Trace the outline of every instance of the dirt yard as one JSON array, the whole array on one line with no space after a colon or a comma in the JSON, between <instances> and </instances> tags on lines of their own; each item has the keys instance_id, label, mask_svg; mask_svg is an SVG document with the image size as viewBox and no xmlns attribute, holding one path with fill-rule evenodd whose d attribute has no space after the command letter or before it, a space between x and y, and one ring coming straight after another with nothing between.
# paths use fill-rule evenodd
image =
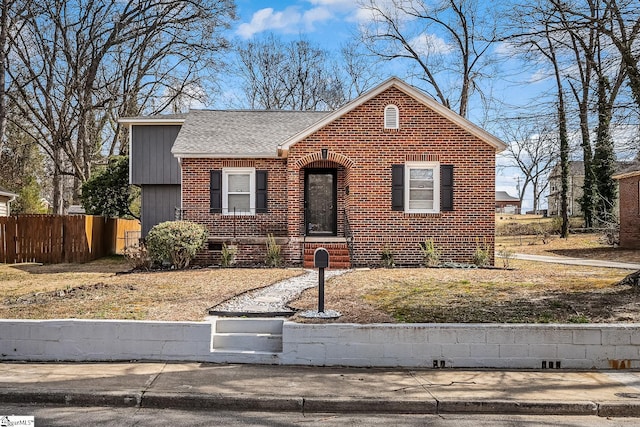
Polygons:
<instances>
[{"instance_id":1,"label":"dirt yard","mask_svg":"<svg viewBox=\"0 0 640 427\"><path fill-rule=\"evenodd\" d=\"M339 311L344 315L337 321L365 323L390 322L640 322L640 292L628 286L614 285L632 271L624 270L547 264L510 260L510 269L379 269L351 272L326 282L325 307ZM301 269L198 269L194 270L120 274L129 270L129 265L120 258L107 258L90 263L42 266L34 264L0 265L0 314L4 318L43 319L67 318L160 320L202 320L207 314L207 309L235 295L302 273ZM552 239L546 244L510 237L499 238L496 250L530 253L567 254L640 263L640 251L623 251L602 246L594 235L577 235L568 240ZM317 309L317 290L312 288L291 304L296 309ZM503 266L498 257L497 266Z\"/></svg>"}]
</instances>

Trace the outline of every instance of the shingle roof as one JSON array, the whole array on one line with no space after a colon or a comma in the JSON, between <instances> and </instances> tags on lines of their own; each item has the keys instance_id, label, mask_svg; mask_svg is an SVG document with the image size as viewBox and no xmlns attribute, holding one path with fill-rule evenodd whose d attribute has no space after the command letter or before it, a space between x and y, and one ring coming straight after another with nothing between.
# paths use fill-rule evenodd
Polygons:
<instances>
[{"instance_id":1,"label":"shingle roof","mask_svg":"<svg viewBox=\"0 0 640 427\"><path fill-rule=\"evenodd\" d=\"M188 113L172 149L172 153L178 157L276 157L278 144L307 128L330 113L326 112L278 111L269 110L193 110Z\"/></svg>"},{"instance_id":2,"label":"shingle roof","mask_svg":"<svg viewBox=\"0 0 640 427\"><path fill-rule=\"evenodd\" d=\"M520 199L516 197L514 197L510 195L505 191L495 191L495 195L496 201L520 201Z\"/></svg>"}]
</instances>

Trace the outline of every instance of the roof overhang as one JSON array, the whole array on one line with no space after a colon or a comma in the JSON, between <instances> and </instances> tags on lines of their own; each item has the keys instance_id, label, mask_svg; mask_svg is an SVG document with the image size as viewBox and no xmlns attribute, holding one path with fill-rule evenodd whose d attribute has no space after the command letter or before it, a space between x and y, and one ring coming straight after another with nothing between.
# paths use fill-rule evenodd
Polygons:
<instances>
[{"instance_id":1,"label":"roof overhang","mask_svg":"<svg viewBox=\"0 0 640 427\"><path fill-rule=\"evenodd\" d=\"M616 175L612 176L612 178L617 180L634 177L636 176L640 176L640 170L636 171L633 171Z\"/></svg>"},{"instance_id":2,"label":"roof overhang","mask_svg":"<svg viewBox=\"0 0 640 427\"><path fill-rule=\"evenodd\" d=\"M473 135L484 141L495 149L496 153L503 151L507 148L507 144L498 138L446 107L436 101L419 90L409 85L396 77L392 77L376 87L338 109L321 120L278 145L277 150L278 156L283 157L287 157L289 149L291 146L304 139L320 129L346 114L390 88L394 87L398 89L440 115L448 119Z\"/></svg>"},{"instance_id":3,"label":"roof overhang","mask_svg":"<svg viewBox=\"0 0 640 427\"><path fill-rule=\"evenodd\" d=\"M118 123L124 124L129 126L134 125L180 125L184 123L185 119L183 118L160 118L156 119L152 118L118 118Z\"/></svg>"},{"instance_id":4,"label":"roof overhang","mask_svg":"<svg viewBox=\"0 0 640 427\"><path fill-rule=\"evenodd\" d=\"M8 201L11 202L15 200L17 196L17 194L9 192L1 191L0 192L0 196L10 197Z\"/></svg>"},{"instance_id":5,"label":"roof overhang","mask_svg":"<svg viewBox=\"0 0 640 427\"><path fill-rule=\"evenodd\" d=\"M226 153L214 153L216 154L208 153L181 153L172 151L173 156L179 159L190 158L210 158L217 159L215 158L228 159L244 159L248 158L259 159L276 159L281 157L273 153L268 154L266 153L248 154Z\"/></svg>"}]
</instances>

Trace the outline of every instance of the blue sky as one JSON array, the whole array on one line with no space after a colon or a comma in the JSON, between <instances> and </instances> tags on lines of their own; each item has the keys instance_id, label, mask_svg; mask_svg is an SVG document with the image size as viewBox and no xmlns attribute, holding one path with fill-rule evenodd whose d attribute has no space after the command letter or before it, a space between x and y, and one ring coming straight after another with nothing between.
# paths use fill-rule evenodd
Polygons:
<instances>
[{"instance_id":1,"label":"blue sky","mask_svg":"<svg viewBox=\"0 0 640 427\"><path fill-rule=\"evenodd\" d=\"M232 30L232 36L240 40L247 40L271 32L286 40L302 37L313 42L330 51L338 49L357 33L357 24L368 17L366 13L358 8L356 0L297 0L263 1L236 0L239 19ZM535 80L535 70L521 70L518 64L505 63L501 66L513 67L508 79L494 79L491 90L492 94L511 103L524 104L532 94L541 91L545 80ZM517 169L501 167L496 177L496 190L508 191L512 195L516 196ZM403 78L402 69L398 64L387 64L380 74L383 80L391 75ZM532 196L526 195L523 204L525 209L531 209ZM479 124L482 119L473 115L482 108L471 110L471 119ZM438 45L439 41L435 35L429 41ZM505 161L500 155L497 163L504 165ZM446 50L446 46L441 44L442 49Z\"/></svg>"}]
</instances>

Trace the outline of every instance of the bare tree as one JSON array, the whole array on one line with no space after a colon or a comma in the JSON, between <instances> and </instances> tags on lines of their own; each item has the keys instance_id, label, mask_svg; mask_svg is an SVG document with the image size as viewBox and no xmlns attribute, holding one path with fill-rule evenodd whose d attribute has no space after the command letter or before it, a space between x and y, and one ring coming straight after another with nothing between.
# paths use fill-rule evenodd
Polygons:
<instances>
[{"instance_id":1,"label":"bare tree","mask_svg":"<svg viewBox=\"0 0 640 427\"><path fill-rule=\"evenodd\" d=\"M417 76L428 85L427 91L448 108L454 109L462 116L468 116L469 100L473 93L480 91L480 81L484 76L483 72L489 61L490 48L496 40L496 25L491 16L491 8L494 4L481 11L481 3L476 0L440 0L432 3L421 0L367 0L361 2L361 7L370 13L370 21L361 26L361 39L372 53L387 61L402 59L408 60L418 68Z\"/></svg>"},{"instance_id":2,"label":"bare tree","mask_svg":"<svg viewBox=\"0 0 640 427\"><path fill-rule=\"evenodd\" d=\"M364 86L367 82L358 80L362 74L357 74L359 65L354 62L350 63L350 78L344 78L341 67L333 60L328 52L303 39L296 40L286 43L271 33L263 39L246 42L237 48L238 60L237 72L242 81L244 93L251 108L306 110L333 110L351 98L351 88L345 82L352 81Z\"/></svg>"},{"instance_id":3,"label":"bare tree","mask_svg":"<svg viewBox=\"0 0 640 427\"><path fill-rule=\"evenodd\" d=\"M64 175L74 176L77 186L90 177L92 165L102 157L105 126L113 122L116 114L124 112L140 112L147 106L151 98L160 99L167 97L169 86L177 95L189 84L198 84L202 70L209 70L214 54L226 45L219 33L234 15L232 0L212 0L197 2L185 2L174 0L124 1L114 0L77 1L44 0L29 3L22 28L11 40L12 54L8 73L11 83L9 90L13 102L19 107L21 116L28 118L31 127L26 130L54 162L54 207L61 212L62 202L60 177ZM114 152L114 141L108 152Z\"/></svg>"},{"instance_id":4,"label":"bare tree","mask_svg":"<svg viewBox=\"0 0 640 427\"><path fill-rule=\"evenodd\" d=\"M9 67L9 54L11 47L10 38L11 40L11 33L19 32L23 13L29 0L3 0L0 6L0 159L2 156L2 150L6 140L7 120L8 115L7 98L8 100L6 78Z\"/></svg>"},{"instance_id":5,"label":"bare tree","mask_svg":"<svg viewBox=\"0 0 640 427\"><path fill-rule=\"evenodd\" d=\"M637 106L640 110L640 9L637 4L637 0L602 0L605 6L605 10L598 20L603 24L598 27L600 31L607 35L610 39L613 45L618 49L625 72L628 77L629 86L631 90Z\"/></svg>"},{"instance_id":6,"label":"bare tree","mask_svg":"<svg viewBox=\"0 0 640 427\"><path fill-rule=\"evenodd\" d=\"M558 152L558 143L557 132L551 127L549 118L539 117L530 117L514 118L504 121L502 125L502 132L509 142L507 153L510 165L518 168L524 174L524 180L520 188L519 198L522 200L527 189L531 184L533 196L533 208L536 213L539 209L540 201L549 184L547 178L548 174L557 162Z\"/></svg>"},{"instance_id":7,"label":"bare tree","mask_svg":"<svg viewBox=\"0 0 640 427\"><path fill-rule=\"evenodd\" d=\"M559 142L559 149L561 172L561 182L560 209L562 218L561 237L568 238L568 199L569 151L569 138L567 114L567 104L565 98L566 75L564 72L559 51L564 44L558 42L556 28L557 18L553 10L544 6L544 1L531 4L521 5L516 12L516 22L520 25L510 37L513 43L529 58L542 58L551 68L553 79L555 83L555 104L557 133Z\"/></svg>"}]
</instances>

